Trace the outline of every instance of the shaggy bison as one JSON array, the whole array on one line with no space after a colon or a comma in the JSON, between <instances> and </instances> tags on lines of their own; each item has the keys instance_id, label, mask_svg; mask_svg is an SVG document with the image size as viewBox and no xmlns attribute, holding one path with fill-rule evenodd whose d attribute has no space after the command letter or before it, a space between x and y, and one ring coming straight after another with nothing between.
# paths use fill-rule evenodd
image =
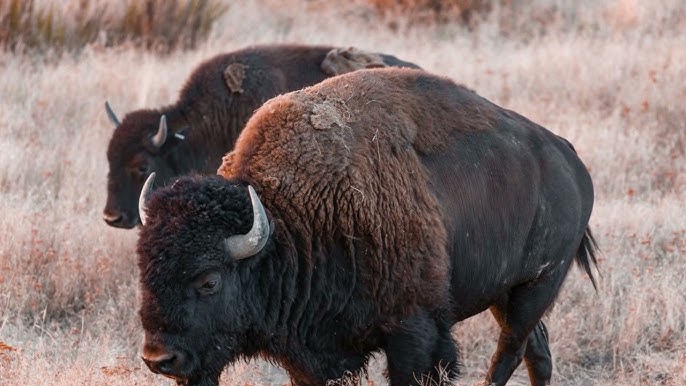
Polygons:
<instances>
[{"instance_id":1,"label":"shaggy bison","mask_svg":"<svg viewBox=\"0 0 686 386\"><path fill-rule=\"evenodd\" d=\"M202 64L193 72L183 88L176 104L158 109L138 110L127 114L121 122L108 103L105 104L107 115L116 127L107 151L109 165L107 202L103 214L105 222L113 227L133 228L139 221L136 204L143 183L151 172L156 172L159 184L164 184L176 177L193 171L201 173L215 172L223 155L231 149L235 140L253 111L271 97L317 83L328 77L362 68L385 66L403 66L417 68L414 64L402 61L390 55L366 52L355 48L337 48L318 46L275 45L271 46L255 46L215 57Z\"/></svg>"},{"instance_id":2,"label":"shaggy bison","mask_svg":"<svg viewBox=\"0 0 686 386\"><path fill-rule=\"evenodd\" d=\"M188 176L142 200L141 216L144 220L137 247L143 297L140 314L145 333L143 359L152 371L177 379L180 384L215 385L224 366L242 358L262 357L283 365L296 385L316 385L364 370L369 357L380 350L386 352L390 385L398 386L436 379L439 365L452 379L459 374L459 355L449 330L457 322L489 308L502 329L486 380L489 385L504 385L524 358L533 385L543 385L551 380L552 364L543 316L553 302L575 258L594 283L595 245L588 226L593 203L593 187L586 168L566 141L520 115L497 106L449 80L418 70L385 68L358 71L328 79L315 86L273 98L254 113L232 151L224 157L219 176Z\"/></svg>"}]
</instances>

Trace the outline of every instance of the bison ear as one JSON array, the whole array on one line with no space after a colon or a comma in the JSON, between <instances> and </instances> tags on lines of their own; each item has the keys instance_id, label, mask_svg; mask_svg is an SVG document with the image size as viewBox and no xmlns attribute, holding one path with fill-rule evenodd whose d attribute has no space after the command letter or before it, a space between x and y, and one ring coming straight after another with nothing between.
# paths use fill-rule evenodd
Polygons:
<instances>
[{"instance_id":1,"label":"bison ear","mask_svg":"<svg viewBox=\"0 0 686 386\"><path fill-rule=\"evenodd\" d=\"M225 239L225 244L231 256L237 260L246 258L257 254L266 244L271 234L270 227L270 222L267 216L264 208L257 194L252 186L248 186L248 190L250 195L253 209L253 224L251 229L247 234L241 235L235 235Z\"/></svg>"},{"instance_id":2,"label":"bison ear","mask_svg":"<svg viewBox=\"0 0 686 386\"><path fill-rule=\"evenodd\" d=\"M105 107L107 115L109 119L115 126L115 128L119 126L121 123L112 109L108 102L109 101L105 101Z\"/></svg>"},{"instance_id":3,"label":"bison ear","mask_svg":"<svg viewBox=\"0 0 686 386\"><path fill-rule=\"evenodd\" d=\"M138 204L139 212L139 217L143 225L146 225L147 218L146 213L147 204L151 193L153 189L153 187L155 176L155 172L152 172L149 176L144 184L139 197L139 206Z\"/></svg>"},{"instance_id":4,"label":"bison ear","mask_svg":"<svg viewBox=\"0 0 686 386\"><path fill-rule=\"evenodd\" d=\"M162 115L160 119L159 127L157 132L152 138L152 143L155 147L160 148L165 142L167 138L168 128L167 129L166 115Z\"/></svg>"}]
</instances>

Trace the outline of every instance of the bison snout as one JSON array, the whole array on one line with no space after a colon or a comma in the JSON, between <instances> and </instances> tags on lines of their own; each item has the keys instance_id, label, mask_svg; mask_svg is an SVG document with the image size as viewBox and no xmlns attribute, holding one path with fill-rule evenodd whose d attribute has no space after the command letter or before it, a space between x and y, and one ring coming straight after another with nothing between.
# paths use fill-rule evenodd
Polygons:
<instances>
[{"instance_id":1,"label":"bison snout","mask_svg":"<svg viewBox=\"0 0 686 386\"><path fill-rule=\"evenodd\" d=\"M132 228L137 224L130 221L128 216L124 213L116 212L112 212L105 210L103 213L103 218L106 223L111 226L119 228Z\"/></svg>"},{"instance_id":2,"label":"bison snout","mask_svg":"<svg viewBox=\"0 0 686 386\"><path fill-rule=\"evenodd\" d=\"M143 354L142 358L150 370L155 373L170 376L174 378L177 378L184 363L185 359L184 355L179 352L161 352L153 355L149 355Z\"/></svg>"}]
</instances>

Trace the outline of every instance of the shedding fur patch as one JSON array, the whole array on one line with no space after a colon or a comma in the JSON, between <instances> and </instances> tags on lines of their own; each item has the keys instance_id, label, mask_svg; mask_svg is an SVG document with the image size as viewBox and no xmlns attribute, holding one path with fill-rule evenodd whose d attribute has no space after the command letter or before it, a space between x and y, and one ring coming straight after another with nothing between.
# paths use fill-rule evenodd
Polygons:
<instances>
[{"instance_id":1,"label":"shedding fur patch","mask_svg":"<svg viewBox=\"0 0 686 386\"><path fill-rule=\"evenodd\" d=\"M345 114L349 119L350 113L345 104L341 99L327 99L321 103L314 105L309 118L313 127L318 130L325 130L338 127L343 128L347 128L346 119Z\"/></svg>"},{"instance_id":2,"label":"shedding fur patch","mask_svg":"<svg viewBox=\"0 0 686 386\"><path fill-rule=\"evenodd\" d=\"M362 69L387 67L382 58L379 54L366 51L353 47L346 48L336 48L328 52L325 58L322 62L321 67L322 71L333 76L342 74Z\"/></svg>"},{"instance_id":3,"label":"shedding fur patch","mask_svg":"<svg viewBox=\"0 0 686 386\"><path fill-rule=\"evenodd\" d=\"M247 66L240 63L233 63L228 65L224 71L224 78L225 82L233 94L234 93L243 93L242 83L245 79Z\"/></svg>"}]
</instances>

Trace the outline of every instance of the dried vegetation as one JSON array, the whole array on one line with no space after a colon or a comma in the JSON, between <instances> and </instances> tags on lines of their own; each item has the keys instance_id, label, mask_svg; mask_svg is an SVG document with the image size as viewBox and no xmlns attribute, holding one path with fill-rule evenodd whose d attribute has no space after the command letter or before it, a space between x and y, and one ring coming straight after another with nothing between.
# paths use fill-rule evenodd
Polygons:
<instances>
[{"instance_id":1,"label":"dried vegetation","mask_svg":"<svg viewBox=\"0 0 686 386\"><path fill-rule=\"evenodd\" d=\"M145 369L138 357L141 330L137 316L137 271L134 252L136 232L108 228L100 218L105 199L106 145L112 130L101 104L108 98L118 112L171 103L190 70L208 56L256 43L295 42L349 46L390 53L465 84L495 102L525 115L570 140L590 169L596 186L596 204L591 223L603 252L598 294L578 268L573 270L547 320L555 363L554 385L686 385L686 219L683 208L686 197L686 53L686 5L678 0L643 2L635 0L485 2L487 10L474 10L468 21L445 14L445 19L415 18L406 4L434 4L451 2L359 0L337 8L322 0L260 0L228 2L149 2L79 1L49 2L0 0L0 45L0 185L0 384L86 384L101 385L158 384L163 381ZM496 343L497 329L487 312L457 325L454 332L462 346L466 368L460 385L473 385L483 376ZM286 384L285 373L264 362L254 361L225 371L223 384ZM196 29L182 4L202 4L215 10ZM371 365L367 384L382 384L383 357ZM152 24L143 23L146 13L139 8L127 19L132 4L156 4ZM510 384L528 384L525 370L519 369ZM59 49L78 54L46 61Z\"/></svg>"},{"instance_id":2,"label":"dried vegetation","mask_svg":"<svg viewBox=\"0 0 686 386\"><path fill-rule=\"evenodd\" d=\"M228 5L215 0L127 0L123 2L117 2L102 0L75 0L63 2L34 0L0 0L0 19L4 28L0 34L0 44L6 50L14 52L36 52L58 54L65 52L80 52L85 46L96 43L108 47L127 44L166 53L178 48L191 49L208 36L214 22L228 10Z\"/></svg>"}]
</instances>

